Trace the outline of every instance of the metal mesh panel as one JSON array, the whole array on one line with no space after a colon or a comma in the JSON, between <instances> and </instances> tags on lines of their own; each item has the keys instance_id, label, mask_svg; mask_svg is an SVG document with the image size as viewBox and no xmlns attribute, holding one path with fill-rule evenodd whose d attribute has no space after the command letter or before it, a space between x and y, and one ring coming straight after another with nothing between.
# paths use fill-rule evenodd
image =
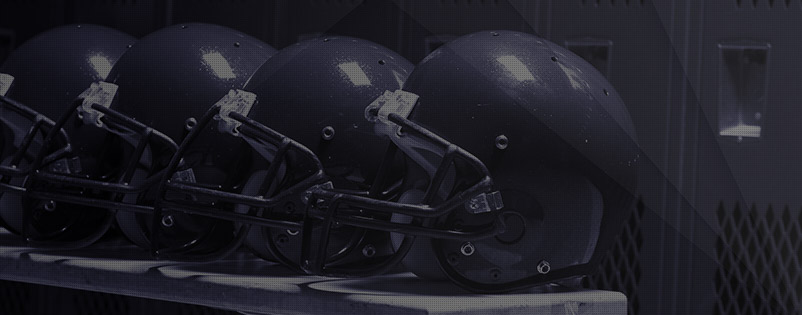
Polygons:
<instances>
[{"instance_id":1,"label":"metal mesh panel","mask_svg":"<svg viewBox=\"0 0 802 315\"><path fill-rule=\"evenodd\" d=\"M147 299L104 293L61 288L9 281L0 281L0 314L18 315L35 314L48 314L81 315L102 314L131 315L172 314L181 315L233 315L239 313L231 311L220 310L203 306Z\"/></svg>"},{"instance_id":2,"label":"metal mesh panel","mask_svg":"<svg viewBox=\"0 0 802 315\"><path fill-rule=\"evenodd\" d=\"M802 314L802 251L802 218L799 211L791 211L787 206L781 210L775 210L770 206L764 211L757 210L754 206L747 212L737 205L730 212L722 204L716 213L721 229L721 234L716 244L718 267L714 280L718 297L713 314L767 314Z\"/></svg>"},{"instance_id":3,"label":"metal mesh panel","mask_svg":"<svg viewBox=\"0 0 802 315\"><path fill-rule=\"evenodd\" d=\"M0 281L0 307L0 314L23 314L28 311L29 306L32 304L31 295L32 297L30 285L25 283L6 281Z\"/></svg>"},{"instance_id":4,"label":"metal mesh panel","mask_svg":"<svg viewBox=\"0 0 802 315\"><path fill-rule=\"evenodd\" d=\"M95 314L99 315L108 314L127 314L131 313L130 299L123 296L103 293L84 291L74 291L73 301L72 302L76 313L90 315Z\"/></svg>"},{"instance_id":5,"label":"metal mesh panel","mask_svg":"<svg viewBox=\"0 0 802 315\"><path fill-rule=\"evenodd\" d=\"M633 315L638 314L640 306L638 292L641 276L640 256L643 243L643 237L640 228L644 210L643 204L639 203L636 209L632 212L615 245L603 260L597 272L583 280L583 285L588 288L623 292L628 298L628 313Z\"/></svg>"}]
</instances>

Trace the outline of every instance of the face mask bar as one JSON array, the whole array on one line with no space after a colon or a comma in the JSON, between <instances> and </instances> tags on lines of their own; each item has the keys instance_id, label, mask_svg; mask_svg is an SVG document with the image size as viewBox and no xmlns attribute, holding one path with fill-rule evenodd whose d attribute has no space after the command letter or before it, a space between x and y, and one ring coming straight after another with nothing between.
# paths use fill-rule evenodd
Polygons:
<instances>
[{"instance_id":1,"label":"face mask bar","mask_svg":"<svg viewBox=\"0 0 802 315\"><path fill-rule=\"evenodd\" d=\"M43 163L47 163L60 158L69 152L69 138L63 130L59 130L52 139L59 149L52 152L45 152L41 142L36 140L40 136L43 140L56 124L50 119L42 115L25 105L6 96L14 80L13 76L6 74L0 73L0 111L1 115L0 122L11 133L11 143L4 143L0 151L0 161L8 161L0 166L0 198L5 192L21 195L26 192L21 180L33 171L36 165ZM17 231L0 217L0 227L4 227L15 234L22 234L22 231ZM26 123L20 125L10 120L14 118L19 118ZM21 165L25 159L31 162L25 165ZM19 140L19 144L16 143L20 135L24 135ZM10 113L17 117L9 117ZM19 179L13 183L13 179ZM38 145L38 150L34 149ZM6 150L11 152L2 152Z\"/></svg>"},{"instance_id":2,"label":"face mask bar","mask_svg":"<svg viewBox=\"0 0 802 315\"><path fill-rule=\"evenodd\" d=\"M131 183L134 171L144 155L152 155L152 147L157 146L173 153L178 146L169 137L129 117L108 108L116 93L116 85L104 82L97 82L79 96L66 113L55 124L44 141L45 150L50 146L57 131L63 132L63 128L67 122L74 119L74 115L85 122L117 135L134 146L133 152L124 164L124 168L111 181L82 178L72 175L71 164L63 159L55 160L50 163L41 163L34 165L35 171L31 173L26 184L26 196L32 198L96 208L103 208L112 211L121 210L145 213L153 213L149 207L120 202L125 195L142 193L155 184L165 171L160 171L140 183ZM74 193L55 192L37 188L43 186L38 184L45 184L68 190L73 188L107 193L111 195L103 198L97 197L79 196ZM79 247L88 245L97 237L103 234L111 224L113 216L110 214L94 235L68 247ZM24 209L23 221L27 229L32 219L32 210ZM53 163L61 163L56 172L46 166ZM56 245L46 242L37 242L33 240L34 245L43 246ZM57 244L62 248L65 244Z\"/></svg>"},{"instance_id":3,"label":"face mask bar","mask_svg":"<svg viewBox=\"0 0 802 315\"><path fill-rule=\"evenodd\" d=\"M239 246L247 235L251 225L283 229L298 230L302 227L300 223L280 218L265 218L262 213L265 209L279 205L285 200L303 194L306 189L321 182L325 177L322 165L313 152L299 143L251 119L246 116L255 100L255 94L239 90L232 90L229 94L211 108L201 117L182 143L166 169L166 173L160 185L160 193L154 212L154 227L166 213L177 211L186 213L239 223L235 241L226 249L206 255L186 255L186 249L163 249L153 248L155 256L175 260L205 260L218 258L228 254ZM269 162L265 178L256 194L252 196L209 188L189 180L181 180L181 173L191 172L191 168L179 171L182 158L203 131L217 119L219 131L245 140L252 148ZM270 187L282 179L279 173L280 167L290 165L291 154L298 160L306 161L306 168L297 182L288 187L269 193ZM215 203L222 202L249 207L246 213L224 211L208 204L199 204L189 200L166 197L170 192L214 199ZM151 237L153 244L158 244L161 235L158 229L153 229Z\"/></svg>"},{"instance_id":4,"label":"face mask bar","mask_svg":"<svg viewBox=\"0 0 802 315\"><path fill-rule=\"evenodd\" d=\"M424 205L412 205L374 199L361 192L345 192L334 190L325 179L322 164L314 153L302 145L247 117L249 111L255 100L255 94L233 89L227 97L214 106L201 118L182 143L167 169L160 190L160 197L155 208L154 225L167 213L174 211L231 221L242 224L239 228L238 237L244 236L251 225L309 233L312 225L322 221L322 225L330 227L334 220L360 228L451 239L477 239L489 237L501 232L503 228L498 222L478 231L435 230L430 226L417 221L413 224L390 223L385 220L345 215L334 215L341 204L382 215L402 214L420 218L434 218L443 216L469 201L476 212L485 212L500 207L500 202L489 205L484 192L489 192L492 185L487 169L480 161L465 151L398 115L391 115L392 122L407 129L411 137L416 137L428 147L435 147L444 158L434 177L434 181L428 198L432 199L442 183L449 166L457 159L467 162L476 172L484 175L478 183L435 207ZM208 129L213 120L219 120L219 131L244 139L252 148L270 162L266 175L255 195L245 195L206 187L202 184L180 179L192 177L180 175L184 172L191 172L191 168L179 170L182 157L204 129ZM306 161L309 168L304 170L307 176L287 188L268 195L269 187L279 181L278 169L289 164L288 157L290 152ZM279 217L263 217L266 210L279 205L289 198L299 198L308 204L303 220ZM325 249L330 235L327 227L318 239L306 235L303 242L304 252L309 253L318 249L319 264L323 266L330 257L326 257ZM395 254L377 267L368 269L365 273L374 274L385 272L401 260L411 245L415 236L409 236ZM215 200L213 204L202 204L184 199L166 197L168 193L177 193ZM226 212L216 208L220 202L248 206L247 213ZM154 249L159 257L171 259L183 259L183 251L162 250ZM289 266L318 274L335 274L337 270L306 268L313 265ZM329 209L330 216L318 214L320 206ZM361 275L361 270L347 270L348 275ZM160 235L155 229L151 238L157 243ZM276 246L268 240L268 247ZM291 264L286 258L282 263ZM274 253L278 250L271 248Z\"/></svg>"}]
</instances>

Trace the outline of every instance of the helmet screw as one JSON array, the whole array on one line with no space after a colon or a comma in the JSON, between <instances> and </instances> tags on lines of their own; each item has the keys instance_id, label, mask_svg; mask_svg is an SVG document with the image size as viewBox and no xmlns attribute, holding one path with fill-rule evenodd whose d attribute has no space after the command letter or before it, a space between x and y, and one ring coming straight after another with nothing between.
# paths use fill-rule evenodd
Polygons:
<instances>
[{"instance_id":1,"label":"helmet screw","mask_svg":"<svg viewBox=\"0 0 802 315\"><path fill-rule=\"evenodd\" d=\"M495 145L497 149L503 150L507 148L509 144L509 142L508 138L504 135L500 135L495 138Z\"/></svg>"},{"instance_id":2,"label":"helmet screw","mask_svg":"<svg viewBox=\"0 0 802 315\"><path fill-rule=\"evenodd\" d=\"M241 44L238 42L234 42L234 46L236 47L240 47Z\"/></svg>"},{"instance_id":3,"label":"helmet screw","mask_svg":"<svg viewBox=\"0 0 802 315\"><path fill-rule=\"evenodd\" d=\"M545 274L549 273L551 268L549 262L545 260L541 260L538 264L537 267L537 271L541 274Z\"/></svg>"},{"instance_id":4,"label":"helmet screw","mask_svg":"<svg viewBox=\"0 0 802 315\"><path fill-rule=\"evenodd\" d=\"M189 131L190 130L194 128L197 124L197 120L195 118L191 117L185 120L185 129Z\"/></svg>"},{"instance_id":5,"label":"helmet screw","mask_svg":"<svg viewBox=\"0 0 802 315\"><path fill-rule=\"evenodd\" d=\"M369 245L364 246L362 250L363 257L364 256L369 258L372 257L376 254L376 250L374 246L371 244L367 244Z\"/></svg>"},{"instance_id":6,"label":"helmet screw","mask_svg":"<svg viewBox=\"0 0 802 315\"><path fill-rule=\"evenodd\" d=\"M295 236L299 234L299 231L295 230L286 230L286 233L290 235L291 236Z\"/></svg>"},{"instance_id":7,"label":"helmet screw","mask_svg":"<svg viewBox=\"0 0 802 315\"><path fill-rule=\"evenodd\" d=\"M461 253L465 256L470 256L474 254L475 250L475 249L474 245L470 242L466 242L464 243L463 243L460 249Z\"/></svg>"},{"instance_id":8,"label":"helmet screw","mask_svg":"<svg viewBox=\"0 0 802 315\"><path fill-rule=\"evenodd\" d=\"M335 132L334 128L330 126L327 126L323 128L322 133L322 138L325 140L330 140L334 138Z\"/></svg>"},{"instance_id":9,"label":"helmet screw","mask_svg":"<svg viewBox=\"0 0 802 315\"><path fill-rule=\"evenodd\" d=\"M44 204L44 210L50 212L54 211L56 208L56 202L52 200L49 201Z\"/></svg>"},{"instance_id":10,"label":"helmet screw","mask_svg":"<svg viewBox=\"0 0 802 315\"><path fill-rule=\"evenodd\" d=\"M167 216L163 216L161 220L161 224L165 227L172 227L174 224L174 220L172 216L168 215Z\"/></svg>"}]
</instances>

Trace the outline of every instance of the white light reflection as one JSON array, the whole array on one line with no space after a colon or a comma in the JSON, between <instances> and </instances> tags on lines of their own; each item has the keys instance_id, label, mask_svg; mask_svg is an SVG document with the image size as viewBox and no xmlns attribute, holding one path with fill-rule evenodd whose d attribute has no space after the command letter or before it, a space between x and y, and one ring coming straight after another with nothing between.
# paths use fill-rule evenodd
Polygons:
<instances>
[{"instance_id":1,"label":"white light reflection","mask_svg":"<svg viewBox=\"0 0 802 315\"><path fill-rule=\"evenodd\" d=\"M510 73L519 81L535 81L535 78L523 62L520 61L517 57L513 56L502 56L495 59L503 65L506 70Z\"/></svg>"},{"instance_id":2,"label":"white light reflection","mask_svg":"<svg viewBox=\"0 0 802 315\"><path fill-rule=\"evenodd\" d=\"M724 129L720 131L720 135L725 136L750 137L748 138L759 138L761 134L761 126L741 124Z\"/></svg>"},{"instance_id":3,"label":"white light reflection","mask_svg":"<svg viewBox=\"0 0 802 315\"><path fill-rule=\"evenodd\" d=\"M360 67L358 62L348 62L339 64L338 67L349 79L355 86L360 86L371 85L371 82L364 71Z\"/></svg>"},{"instance_id":4,"label":"white light reflection","mask_svg":"<svg viewBox=\"0 0 802 315\"><path fill-rule=\"evenodd\" d=\"M89 63L100 79L105 80L110 72L112 65L108 58L102 55L94 55L89 58Z\"/></svg>"},{"instance_id":5,"label":"white light reflection","mask_svg":"<svg viewBox=\"0 0 802 315\"><path fill-rule=\"evenodd\" d=\"M205 53L202 57L205 63L214 73L218 77L222 79L232 79L236 77L228 61L217 51L212 51L214 52Z\"/></svg>"}]
</instances>

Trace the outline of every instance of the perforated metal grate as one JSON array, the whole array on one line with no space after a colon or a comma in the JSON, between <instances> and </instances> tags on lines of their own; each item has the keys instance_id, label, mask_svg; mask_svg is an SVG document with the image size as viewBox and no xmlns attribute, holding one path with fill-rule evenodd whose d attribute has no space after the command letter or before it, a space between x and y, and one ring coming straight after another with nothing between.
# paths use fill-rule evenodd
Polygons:
<instances>
[{"instance_id":1,"label":"perforated metal grate","mask_svg":"<svg viewBox=\"0 0 802 315\"><path fill-rule=\"evenodd\" d=\"M721 234L716 244L718 267L714 280L718 297L713 314L763 315L776 314L802 314L802 236L802 217L799 210L792 211L787 206L781 210L775 210L770 206L764 210L757 210L754 206L747 212L737 205L731 211L721 205L716 213L721 227Z\"/></svg>"},{"instance_id":2,"label":"perforated metal grate","mask_svg":"<svg viewBox=\"0 0 802 315\"><path fill-rule=\"evenodd\" d=\"M603 260L597 272L583 280L583 285L587 288L624 292L628 300L628 313L632 315L638 314L640 308L638 291L641 275L640 255L643 244L643 238L640 227L644 211L643 203L639 203L636 209L632 212L615 245Z\"/></svg>"},{"instance_id":3,"label":"perforated metal grate","mask_svg":"<svg viewBox=\"0 0 802 315\"><path fill-rule=\"evenodd\" d=\"M103 293L83 291L73 291L74 293L72 304L76 313L90 315L95 314L99 315L108 314L130 314L132 310L130 303L130 299L124 296Z\"/></svg>"},{"instance_id":4,"label":"perforated metal grate","mask_svg":"<svg viewBox=\"0 0 802 315\"><path fill-rule=\"evenodd\" d=\"M28 312L32 301L31 298L32 297L30 285L25 283L6 281L0 281L0 307L0 314L24 314Z\"/></svg>"},{"instance_id":5,"label":"perforated metal grate","mask_svg":"<svg viewBox=\"0 0 802 315\"><path fill-rule=\"evenodd\" d=\"M68 289L24 283L7 281L0 281L0 314L18 315L40 314L85 315L92 314L139 315L166 314L185 315L234 315L238 312L215 309L203 306L139 298L105 293Z\"/></svg>"}]
</instances>

